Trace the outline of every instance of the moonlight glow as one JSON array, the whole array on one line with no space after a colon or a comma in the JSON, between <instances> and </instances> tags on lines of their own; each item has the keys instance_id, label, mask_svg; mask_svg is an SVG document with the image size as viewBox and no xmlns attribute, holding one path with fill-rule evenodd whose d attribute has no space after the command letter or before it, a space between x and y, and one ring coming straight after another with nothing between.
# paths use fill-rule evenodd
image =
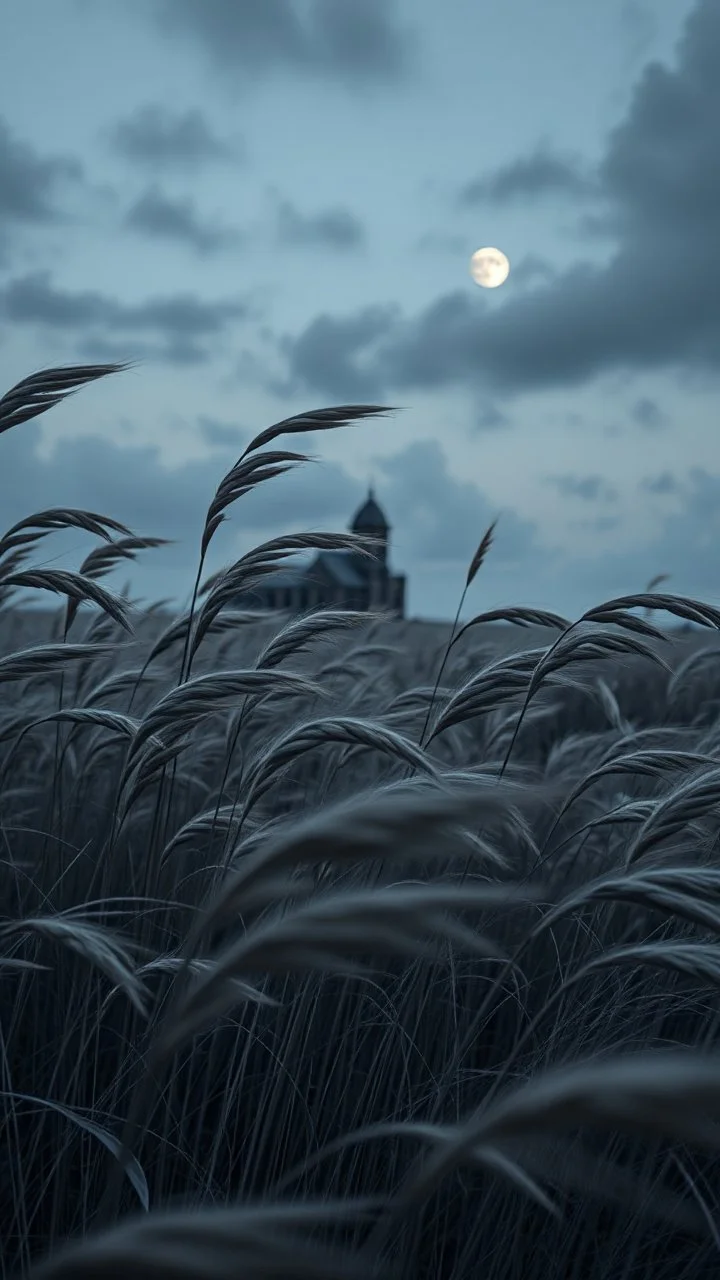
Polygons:
<instances>
[{"instance_id":1,"label":"moonlight glow","mask_svg":"<svg viewBox=\"0 0 720 1280\"><path fill-rule=\"evenodd\" d=\"M473 254L470 263L470 273L477 284L485 288L495 288L503 284L508 277L510 266L507 256L499 249L492 247L486 247L478 250Z\"/></svg>"}]
</instances>

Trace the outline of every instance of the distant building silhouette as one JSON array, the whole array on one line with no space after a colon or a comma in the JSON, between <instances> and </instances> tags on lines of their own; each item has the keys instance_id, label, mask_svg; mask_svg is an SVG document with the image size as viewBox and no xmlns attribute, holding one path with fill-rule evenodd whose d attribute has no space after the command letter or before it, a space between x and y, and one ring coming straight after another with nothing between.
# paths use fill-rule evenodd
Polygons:
<instances>
[{"instance_id":1,"label":"distant building silhouette","mask_svg":"<svg viewBox=\"0 0 720 1280\"><path fill-rule=\"evenodd\" d=\"M381 508L376 501L371 486L366 500L357 512L349 527L352 532L377 538L379 544L371 556L350 550L322 551L317 553L312 563L270 574L241 597L238 603L242 608L277 609L299 612L316 607L337 607L360 611L382 609L404 619L405 601L405 575L391 575L388 565L388 548L390 527Z\"/></svg>"}]
</instances>

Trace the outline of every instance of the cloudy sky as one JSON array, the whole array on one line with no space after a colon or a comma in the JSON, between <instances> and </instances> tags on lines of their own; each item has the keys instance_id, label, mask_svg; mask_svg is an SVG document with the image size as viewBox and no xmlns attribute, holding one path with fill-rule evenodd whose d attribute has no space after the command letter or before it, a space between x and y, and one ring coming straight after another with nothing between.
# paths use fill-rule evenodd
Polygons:
<instances>
[{"instance_id":1,"label":"cloudy sky","mask_svg":"<svg viewBox=\"0 0 720 1280\"><path fill-rule=\"evenodd\" d=\"M639 590L661 571L672 590L720 603L720 3L711 0L446 0L84 0L24 0L0 13L0 394L41 367L112 360L138 363L0 438L0 505L3 527L44 506L75 505L114 516L141 534L174 538L173 548L145 553L131 582L142 598L186 600L195 569L198 533L216 485L256 431L291 414L341 402L399 405L393 416L294 441L316 459L239 500L216 540L212 570L281 531L344 529L372 479L392 527L391 563L409 577L409 616L453 617L471 555L490 521L499 516L493 551L474 586L464 614L507 603L545 606L573 615L609 596ZM511 277L495 291L479 289L467 271L471 253L481 245L498 245L511 259ZM88 546L75 537L43 546L44 561L73 568Z\"/></svg>"}]
</instances>

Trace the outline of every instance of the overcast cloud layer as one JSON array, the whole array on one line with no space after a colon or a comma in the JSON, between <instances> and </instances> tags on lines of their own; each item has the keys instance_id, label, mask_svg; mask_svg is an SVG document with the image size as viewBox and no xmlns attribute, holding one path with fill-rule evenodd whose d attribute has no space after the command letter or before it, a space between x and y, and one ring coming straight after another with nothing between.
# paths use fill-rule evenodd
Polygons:
<instances>
[{"instance_id":1,"label":"overcast cloud layer","mask_svg":"<svg viewBox=\"0 0 720 1280\"><path fill-rule=\"evenodd\" d=\"M98 360L138 362L0 439L0 499L5 525L46 506L76 505L113 515L140 533L173 538L173 547L148 553L131 576L136 596L187 598L204 512L220 479L253 433L270 422L321 404L369 402L402 406L394 417L294 441L318 459L240 501L217 540L217 564L284 530L345 527L372 477L392 527L392 567L408 574L411 615L452 617L476 542L497 515L496 541L466 609L524 602L576 614L607 596L640 589L658 572L670 573L669 588L719 602L720 450L716 408L720 366L720 11L716 0L685 0L662 13L642 0L612 0L589 16L551 0L540 15L530 0L510 0L502 9L459 0L452 22L426 0L129 0L74 0L60 11L50 0L27 0L21 9L0 16L0 44L9 53L0 98L0 394L36 368ZM467 272L470 254L482 244L496 244L511 257L510 280L497 291L480 291ZM42 555L69 567L88 547L77 537L44 543Z\"/></svg>"}]
</instances>

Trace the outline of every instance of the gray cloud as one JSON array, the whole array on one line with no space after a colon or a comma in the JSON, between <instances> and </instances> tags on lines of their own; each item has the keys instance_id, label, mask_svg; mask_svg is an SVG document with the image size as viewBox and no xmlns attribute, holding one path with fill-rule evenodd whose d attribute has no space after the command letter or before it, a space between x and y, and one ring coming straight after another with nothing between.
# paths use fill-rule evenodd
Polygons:
<instances>
[{"instance_id":1,"label":"gray cloud","mask_svg":"<svg viewBox=\"0 0 720 1280\"><path fill-rule=\"evenodd\" d=\"M267 384L278 394L289 396L297 390L318 390L341 401L351 399L377 402L380 391L380 380L376 372L367 368L367 351L393 327L396 312L394 307L367 307L345 321L324 314L316 318L298 339L282 338L279 347L288 359L288 378Z\"/></svg>"},{"instance_id":2,"label":"gray cloud","mask_svg":"<svg viewBox=\"0 0 720 1280\"><path fill-rule=\"evenodd\" d=\"M538 279L548 279L556 275L555 270L547 260L533 253L527 255L512 267L513 279L514 283L524 285Z\"/></svg>"},{"instance_id":3,"label":"gray cloud","mask_svg":"<svg viewBox=\"0 0 720 1280\"><path fill-rule=\"evenodd\" d=\"M335 0L313 0L305 14L290 0L192 0L155 0L153 7L155 21L164 36L189 37L204 52L214 69L228 77L236 87L239 72L245 81L280 70L293 70L307 76L322 75L348 84L395 83L412 68L416 47L415 31L401 25L396 18L394 0L346 0L341 5Z\"/></svg>"},{"instance_id":4,"label":"gray cloud","mask_svg":"<svg viewBox=\"0 0 720 1280\"><path fill-rule=\"evenodd\" d=\"M642 237L652 230L651 249L666 248L670 260L655 258L657 269L675 276L687 265L697 265L696 256L686 257L685 238L700 235L700 257L707 257L709 231L714 231L720 211L720 78L717 71L720 58L720 10L713 0L699 0L687 23L679 45L677 71L651 62L640 79L627 117L612 133L600 171L601 182L619 210L629 245L641 249Z\"/></svg>"},{"instance_id":5,"label":"gray cloud","mask_svg":"<svg viewBox=\"0 0 720 1280\"><path fill-rule=\"evenodd\" d=\"M138 304L121 303L105 294L93 290L73 291L52 286L49 270L44 270L17 277L0 289L0 316L16 325L41 326L71 338L77 351L76 335L85 355L100 359L125 359L146 354L175 363L195 363L209 359L213 353L200 345L204 340L221 338L233 322L257 319L257 309L246 299L206 302L189 293L153 298ZM144 335L160 337L164 345L143 348ZM119 346L113 346L113 336L128 334ZM131 339L132 351L127 344Z\"/></svg>"},{"instance_id":6,"label":"gray cloud","mask_svg":"<svg viewBox=\"0 0 720 1280\"><path fill-rule=\"evenodd\" d=\"M392 524L402 529L405 554L411 553L413 560L469 563L483 534L498 512L489 506L487 498L473 482L456 480L448 471L446 455L437 440L425 439L413 443L394 455L378 460L385 477L381 490L381 498ZM537 543L537 526L511 510L500 513L492 555L493 564L500 567L525 560Z\"/></svg>"},{"instance_id":7,"label":"gray cloud","mask_svg":"<svg viewBox=\"0 0 720 1280\"><path fill-rule=\"evenodd\" d=\"M107 339L93 335L77 338L72 345L72 357L88 363L121 363L127 360L166 365L181 368L206 364L211 357L207 349L195 340L175 335L160 343L131 337L124 341Z\"/></svg>"},{"instance_id":8,"label":"gray cloud","mask_svg":"<svg viewBox=\"0 0 720 1280\"><path fill-rule=\"evenodd\" d=\"M197 212L195 204L191 199L174 199L166 196L155 183L138 199L125 216L123 223L127 228L156 239L175 240L187 245L203 256L242 243L243 237L237 230L212 226L204 223Z\"/></svg>"},{"instance_id":9,"label":"gray cloud","mask_svg":"<svg viewBox=\"0 0 720 1280\"><path fill-rule=\"evenodd\" d=\"M474 427L476 431L485 431L509 425L509 417L492 401L486 401L478 404L474 419Z\"/></svg>"},{"instance_id":10,"label":"gray cloud","mask_svg":"<svg viewBox=\"0 0 720 1280\"><path fill-rule=\"evenodd\" d=\"M276 229L278 241L284 244L310 246L341 251L356 250L363 245L365 238L364 229L359 219L350 211L340 207L332 208L313 214L303 214L286 198L277 201L276 216Z\"/></svg>"},{"instance_id":11,"label":"gray cloud","mask_svg":"<svg viewBox=\"0 0 720 1280\"><path fill-rule=\"evenodd\" d=\"M554 154L546 145L540 145L534 152L480 176L463 185L458 194L459 207L473 208L479 204L505 205L514 202L526 202L550 195L584 196L596 193L595 185L577 158Z\"/></svg>"},{"instance_id":12,"label":"gray cloud","mask_svg":"<svg viewBox=\"0 0 720 1280\"><path fill-rule=\"evenodd\" d=\"M641 397L634 404L631 411L631 415L635 422L647 430L656 430L667 424L667 417L654 399L647 397Z\"/></svg>"},{"instance_id":13,"label":"gray cloud","mask_svg":"<svg viewBox=\"0 0 720 1280\"><path fill-rule=\"evenodd\" d=\"M244 145L240 139L229 142L218 138L209 127L204 115L199 109L191 109L183 113L176 113L158 104L148 104L137 108L133 114L102 133L112 151L126 160L152 170L177 168L194 171L213 162L230 161L234 162L244 157Z\"/></svg>"},{"instance_id":14,"label":"gray cloud","mask_svg":"<svg viewBox=\"0 0 720 1280\"><path fill-rule=\"evenodd\" d=\"M107 437L91 436L56 442L52 458L44 460L35 453L40 437L40 428L27 424L3 435L1 440L3 467L0 485L4 528L32 511L54 506L85 506L123 521L139 534L187 538L188 524L199 527L220 477L217 460L197 461L170 470L162 465L157 449L150 446L120 447Z\"/></svg>"},{"instance_id":15,"label":"gray cloud","mask_svg":"<svg viewBox=\"0 0 720 1280\"><path fill-rule=\"evenodd\" d=\"M643 589L646 582L657 573L667 573L672 578L672 591L716 603L720 601L717 568L717 547L720 540L720 475L713 475L701 468L693 468L675 490L682 500L679 510L667 514L657 535L647 544L631 542L622 551L612 552L605 550L595 556L569 562L565 570L567 589L579 587L586 594L589 585L606 595L622 590ZM671 486L662 492L674 491Z\"/></svg>"},{"instance_id":16,"label":"gray cloud","mask_svg":"<svg viewBox=\"0 0 720 1280\"><path fill-rule=\"evenodd\" d=\"M548 476L545 482L556 487L561 494L571 497L578 497L586 501L616 501L618 496L616 490L602 477L598 475L579 477L569 474Z\"/></svg>"},{"instance_id":17,"label":"gray cloud","mask_svg":"<svg viewBox=\"0 0 720 1280\"><path fill-rule=\"evenodd\" d=\"M61 223L67 220L56 201L57 189L65 181L72 183L82 183L84 171L78 159L66 156L40 156L35 148L13 136L6 122L0 116L0 225L35 223L40 224Z\"/></svg>"},{"instance_id":18,"label":"gray cloud","mask_svg":"<svg viewBox=\"0 0 720 1280\"><path fill-rule=\"evenodd\" d=\"M681 486L677 479L670 472L666 471L653 478L648 478L641 481L638 487L643 490L656 495L676 494L681 491Z\"/></svg>"},{"instance_id":19,"label":"gray cloud","mask_svg":"<svg viewBox=\"0 0 720 1280\"><path fill-rule=\"evenodd\" d=\"M368 309L353 317L323 317L322 328L329 350L340 333L345 367L352 371L359 349L374 351L364 377L385 397L399 390L460 386L506 395L544 388L577 386L607 372L673 369L706 374L716 380L720 369L720 259L716 251L720 212L720 9L715 0L699 0L679 44L676 69L651 64L639 81L625 121L611 133L599 172L604 194L612 207L618 249L607 264L578 263L528 292L516 295L508 285L507 301L491 308L476 292L458 290L435 299L416 317L397 316L389 323L387 309L377 308L379 324L374 336L368 329ZM284 344L295 384L323 393L339 380L312 341L318 321L313 321L293 344ZM357 333L356 351L350 335Z\"/></svg>"}]
</instances>

